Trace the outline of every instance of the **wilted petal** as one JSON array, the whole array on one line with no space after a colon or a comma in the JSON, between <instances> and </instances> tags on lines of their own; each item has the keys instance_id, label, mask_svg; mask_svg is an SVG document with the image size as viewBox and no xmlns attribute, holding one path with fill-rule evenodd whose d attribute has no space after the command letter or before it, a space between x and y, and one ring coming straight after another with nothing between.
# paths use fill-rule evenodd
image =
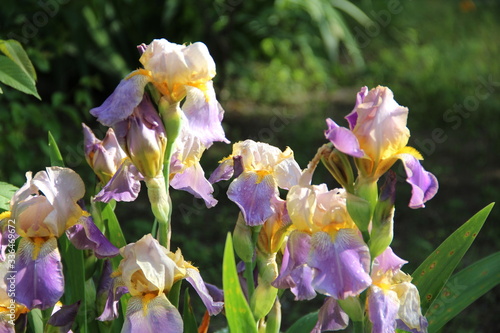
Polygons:
<instances>
[{"instance_id":1,"label":"wilted petal","mask_svg":"<svg viewBox=\"0 0 500 333\"><path fill-rule=\"evenodd\" d=\"M345 329L347 327L349 320L348 314L344 312L337 302L333 297L327 297L323 305L320 309L318 315L318 321L315 326L311 333L320 333L324 331L332 331Z\"/></svg>"},{"instance_id":2,"label":"wilted petal","mask_svg":"<svg viewBox=\"0 0 500 333\"><path fill-rule=\"evenodd\" d=\"M297 231L295 231L290 234L284 254L279 276L276 279L272 284L275 288L283 289L290 288L292 292L296 297L295 300L308 300L315 297L316 293L312 285L313 273L311 268L306 263L308 258L311 245L310 242L311 236L305 233Z\"/></svg>"},{"instance_id":3,"label":"wilted petal","mask_svg":"<svg viewBox=\"0 0 500 333\"><path fill-rule=\"evenodd\" d=\"M373 326L372 333L380 333L395 332L397 315L399 306L399 301L395 292L388 290L384 290L377 286L372 286L369 292L367 302L369 319Z\"/></svg>"},{"instance_id":4,"label":"wilted petal","mask_svg":"<svg viewBox=\"0 0 500 333\"><path fill-rule=\"evenodd\" d=\"M26 238L22 238L20 242L16 257L15 269L16 273L16 284L17 286L15 298L16 302L23 304L30 309L37 308L44 310L54 305L60 299L64 292L64 280L61 259L57 246L57 239L53 237L45 241L38 239L33 240Z\"/></svg>"},{"instance_id":5,"label":"wilted petal","mask_svg":"<svg viewBox=\"0 0 500 333\"><path fill-rule=\"evenodd\" d=\"M128 289L123 284L120 278L112 278L111 275L112 269L110 261L106 261L104 265L102 275L99 283L98 298L105 294L107 295L105 305L102 313L99 317L95 318L100 321L109 321L117 318L119 314L118 312L119 300L124 294L128 293Z\"/></svg>"},{"instance_id":6,"label":"wilted petal","mask_svg":"<svg viewBox=\"0 0 500 333\"><path fill-rule=\"evenodd\" d=\"M207 207L209 208L214 206L217 204L217 200L213 198L212 194L214 190L211 183L205 178L203 169L199 163L195 163L181 172L175 174L173 178L171 179L170 184L173 188L186 191L190 193L196 197L204 200Z\"/></svg>"},{"instance_id":7,"label":"wilted petal","mask_svg":"<svg viewBox=\"0 0 500 333\"><path fill-rule=\"evenodd\" d=\"M337 299L344 299L350 296L355 296L359 294L369 286L372 281L368 273L370 261L369 249L358 234L354 229L342 229L338 231L333 242L328 234L324 232L318 232L313 234L311 241L311 254L308 263L316 272L313 282L314 289L324 294L329 295Z\"/></svg>"},{"instance_id":8,"label":"wilted petal","mask_svg":"<svg viewBox=\"0 0 500 333\"><path fill-rule=\"evenodd\" d=\"M426 318L423 316L421 316L420 321L420 327L421 328L417 329L418 328L412 329L405 324L401 319L397 319L396 321L396 325L397 329L404 330L402 331L413 333L427 333L428 322Z\"/></svg>"},{"instance_id":9,"label":"wilted petal","mask_svg":"<svg viewBox=\"0 0 500 333\"><path fill-rule=\"evenodd\" d=\"M80 219L78 223L66 230L66 234L68 238L77 249L82 250L90 249L93 250L97 258L113 257L119 254L119 249L117 248L106 238L95 224L93 220L90 216L85 216Z\"/></svg>"},{"instance_id":10,"label":"wilted petal","mask_svg":"<svg viewBox=\"0 0 500 333\"><path fill-rule=\"evenodd\" d=\"M423 317L421 312L420 299L419 292L415 285L409 282L404 282L395 286L394 290L398 295L400 303L398 314L398 318L402 320L410 329L415 329L420 332L422 329L426 329L426 321Z\"/></svg>"},{"instance_id":11,"label":"wilted petal","mask_svg":"<svg viewBox=\"0 0 500 333\"><path fill-rule=\"evenodd\" d=\"M128 303L124 325L122 329L122 333L130 332L131 333L139 332L144 333L156 333L160 332L167 333L183 333L183 322L180 314L178 311L163 294L154 298L150 298L150 293L144 297L136 296L131 298Z\"/></svg>"},{"instance_id":12,"label":"wilted petal","mask_svg":"<svg viewBox=\"0 0 500 333\"><path fill-rule=\"evenodd\" d=\"M189 122L190 128L196 133L205 147L210 147L214 141L219 141L229 143L225 136L221 123L223 117L224 111L216 99L212 81L206 83L206 90L202 91L196 87L186 86L187 96L182 108Z\"/></svg>"},{"instance_id":13,"label":"wilted petal","mask_svg":"<svg viewBox=\"0 0 500 333\"><path fill-rule=\"evenodd\" d=\"M140 182L143 178L129 159L125 159L115 174L111 179L94 198L97 201L108 202L113 199L117 201L134 201L137 197L141 188Z\"/></svg>"},{"instance_id":14,"label":"wilted petal","mask_svg":"<svg viewBox=\"0 0 500 333\"><path fill-rule=\"evenodd\" d=\"M360 147L360 145L356 136L351 131L346 128L338 126L332 119L326 119L328 128L325 132L326 138L332 142L335 148L344 153L351 156L360 158L365 155L364 151Z\"/></svg>"},{"instance_id":15,"label":"wilted petal","mask_svg":"<svg viewBox=\"0 0 500 333\"><path fill-rule=\"evenodd\" d=\"M274 178L270 175L260 175L254 172L244 172L232 182L227 191L228 198L239 206L246 222L250 226L262 225L274 212L273 208L270 202L272 197L277 195L277 190Z\"/></svg>"},{"instance_id":16,"label":"wilted petal","mask_svg":"<svg viewBox=\"0 0 500 333\"><path fill-rule=\"evenodd\" d=\"M210 315L216 315L222 311L224 304L223 302L218 302L214 301L201 276L198 270L191 268L187 268L186 272L187 274L186 280L191 284L198 294L203 302L208 311Z\"/></svg>"},{"instance_id":17,"label":"wilted petal","mask_svg":"<svg viewBox=\"0 0 500 333\"><path fill-rule=\"evenodd\" d=\"M410 208L420 208L425 206L424 203L434 197L438 190L438 181L434 175L423 168L418 160L413 156L409 154L401 154L397 156L402 160L407 176L407 181L412 187L412 194L409 205Z\"/></svg>"},{"instance_id":18,"label":"wilted petal","mask_svg":"<svg viewBox=\"0 0 500 333\"><path fill-rule=\"evenodd\" d=\"M115 89L113 93L107 98L101 106L91 109L90 112L102 124L109 127L113 127L116 123L129 117L133 112L135 107L140 103L143 98L144 93L144 89L149 80L148 76L138 75L134 75L127 79L123 79Z\"/></svg>"},{"instance_id":19,"label":"wilted petal","mask_svg":"<svg viewBox=\"0 0 500 333\"><path fill-rule=\"evenodd\" d=\"M76 318L80 304L80 300L74 304L62 306L59 310L52 314L47 323L50 325L55 326L59 328L59 332L64 332L65 333L71 330L71 328Z\"/></svg>"}]
</instances>

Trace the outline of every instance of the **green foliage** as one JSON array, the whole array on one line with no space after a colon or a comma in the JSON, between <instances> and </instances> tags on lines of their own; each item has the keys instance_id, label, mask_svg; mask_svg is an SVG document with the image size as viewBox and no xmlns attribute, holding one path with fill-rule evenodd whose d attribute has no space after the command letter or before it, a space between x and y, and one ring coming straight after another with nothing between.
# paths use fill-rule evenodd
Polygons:
<instances>
[{"instance_id":1,"label":"green foliage","mask_svg":"<svg viewBox=\"0 0 500 333\"><path fill-rule=\"evenodd\" d=\"M497 252L471 265L454 275L450 278L432 303L426 314L429 324L428 330L430 333L437 332L448 322L455 317L468 306L500 283L500 252Z\"/></svg>"},{"instance_id":2,"label":"green foliage","mask_svg":"<svg viewBox=\"0 0 500 333\"><path fill-rule=\"evenodd\" d=\"M416 270L412 275L413 279L413 283L418 289L420 294L421 300L422 313L425 313L439 294L445 284L480 231L494 204L490 204L475 215L445 240Z\"/></svg>"},{"instance_id":3,"label":"green foliage","mask_svg":"<svg viewBox=\"0 0 500 333\"><path fill-rule=\"evenodd\" d=\"M252 313L243 293L240 285L236 268L233 246L231 235L229 232L228 234L224 251L223 268L223 285L226 317L227 319L229 328L232 333L257 333L256 323L255 322Z\"/></svg>"},{"instance_id":4,"label":"green foliage","mask_svg":"<svg viewBox=\"0 0 500 333\"><path fill-rule=\"evenodd\" d=\"M313 329L315 325L318 320L318 312L312 312L302 317L293 324L286 332L287 333L296 333L309 332Z\"/></svg>"},{"instance_id":5,"label":"green foliage","mask_svg":"<svg viewBox=\"0 0 500 333\"><path fill-rule=\"evenodd\" d=\"M15 186L4 182L0 182L0 210L9 210L10 208L10 201L14 193L19 189Z\"/></svg>"},{"instance_id":6,"label":"green foliage","mask_svg":"<svg viewBox=\"0 0 500 333\"><path fill-rule=\"evenodd\" d=\"M36 88L35 83L37 76L32 64L20 43L14 40L0 40L0 51L6 56L0 56L0 82L12 87L27 94L30 94L41 100Z\"/></svg>"}]
</instances>

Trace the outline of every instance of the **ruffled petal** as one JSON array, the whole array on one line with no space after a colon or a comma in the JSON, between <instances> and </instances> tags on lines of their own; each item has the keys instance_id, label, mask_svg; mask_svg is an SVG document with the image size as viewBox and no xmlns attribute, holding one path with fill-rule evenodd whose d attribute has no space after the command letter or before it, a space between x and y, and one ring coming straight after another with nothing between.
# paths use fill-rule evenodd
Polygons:
<instances>
[{"instance_id":1,"label":"ruffled petal","mask_svg":"<svg viewBox=\"0 0 500 333\"><path fill-rule=\"evenodd\" d=\"M368 307L368 313L370 322L373 324L372 333L380 333L395 332L397 315L399 306L399 302L396 293L391 291L386 291L377 286L372 286L368 295L367 303Z\"/></svg>"},{"instance_id":2,"label":"ruffled petal","mask_svg":"<svg viewBox=\"0 0 500 333\"><path fill-rule=\"evenodd\" d=\"M107 202L113 199L117 201L134 201L137 197L141 188L140 182L143 178L136 168L129 159L125 159L115 174L111 179L94 198L96 201Z\"/></svg>"},{"instance_id":3,"label":"ruffled petal","mask_svg":"<svg viewBox=\"0 0 500 333\"><path fill-rule=\"evenodd\" d=\"M395 272L401 269L402 266L408 262L402 259L395 255L392 249L389 246L385 251L374 259L372 269L372 277L385 275L384 274L389 271Z\"/></svg>"},{"instance_id":4,"label":"ruffled petal","mask_svg":"<svg viewBox=\"0 0 500 333\"><path fill-rule=\"evenodd\" d=\"M124 325L122 329L122 333L133 333L137 332L146 333L156 333L160 332L167 333L183 333L183 322L180 314L176 308L169 301L164 294L160 295L151 299L148 294L144 297L137 296L133 297L129 300Z\"/></svg>"},{"instance_id":5,"label":"ruffled petal","mask_svg":"<svg viewBox=\"0 0 500 333\"><path fill-rule=\"evenodd\" d=\"M282 289L290 288L295 297L296 300L308 300L315 297L316 293L312 285L313 275L312 269L308 266L306 264L310 250L311 244L310 245L311 236L306 233L295 231L290 234L288 239L283 258L280 273L272 285L277 288Z\"/></svg>"},{"instance_id":6,"label":"ruffled petal","mask_svg":"<svg viewBox=\"0 0 500 333\"><path fill-rule=\"evenodd\" d=\"M134 75L131 72L131 77L127 79L123 79L115 89L113 93L105 100L101 106L91 109L90 112L102 124L109 127L113 127L116 123L129 117L133 112L143 98L144 93L144 89L149 80L148 76L138 75Z\"/></svg>"},{"instance_id":7,"label":"ruffled petal","mask_svg":"<svg viewBox=\"0 0 500 333\"><path fill-rule=\"evenodd\" d=\"M15 276L17 288L16 290L15 301L24 305L30 309L37 308L44 310L54 305L62 296L64 292L64 278L60 254L57 247L57 242L56 238L50 238L46 241L39 239L33 240L26 238L22 238L20 242L16 257L15 270L17 272Z\"/></svg>"},{"instance_id":8,"label":"ruffled petal","mask_svg":"<svg viewBox=\"0 0 500 333\"><path fill-rule=\"evenodd\" d=\"M308 262L309 266L315 269L315 273L313 284L316 291L333 297L337 299L344 299L350 296L356 296L369 287L372 281L369 275L369 269L370 260L369 249L358 234L354 229L342 229L338 231L333 242L328 234L324 232L317 232L313 234L311 241L311 253Z\"/></svg>"},{"instance_id":9,"label":"ruffled petal","mask_svg":"<svg viewBox=\"0 0 500 333\"><path fill-rule=\"evenodd\" d=\"M220 163L218 167L213 171L209 178L209 183L214 184L218 182L223 180L227 180L231 178L235 172L233 164L233 159L227 159ZM238 176L237 174L236 177Z\"/></svg>"},{"instance_id":10,"label":"ruffled petal","mask_svg":"<svg viewBox=\"0 0 500 333\"><path fill-rule=\"evenodd\" d=\"M353 130L355 127L357 122L358 116L356 109L360 104L362 104L365 97L368 91L368 88L369 87L365 86L361 88L361 89L357 94L356 103L354 108L352 112L344 118L348 121L350 130Z\"/></svg>"},{"instance_id":11,"label":"ruffled petal","mask_svg":"<svg viewBox=\"0 0 500 333\"><path fill-rule=\"evenodd\" d=\"M181 172L175 174L173 178L171 179L170 184L173 188L186 191L190 193L196 197L204 200L207 207L209 208L214 206L217 204L217 200L213 198L212 194L214 190L211 183L205 178L203 169L199 163L194 163L193 165L185 169Z\"/></svg>"},{"instance_id":12,"label":"ruffled petal","mask_svg":"<svg viewBox=\"0 0 500 333\"><path fill-rule=\"evenodd\" d=\"M410 208L420 208L425 207L424 203L434 197L438 190L438 182L436 177L431 173L425 170L417 159L413 156L409 154L401 154L396 156L402 160L407 176L407 181L412 187L412 194L409 205Z\"/></svg>"},{"instance_id":13,"label":"ruffled petal","mask_svg":"<svg viewBox=\"0 0 500 333\"><path fill-rule=\"evenodd\" d=\"M364 151L360 147L359 141L356 136L351 131L346 128L338 126L332 119L326 119L328 128L325 132L326 138L332 142L336 149L348 155L355 157L361 158L365 155Z\"/></svg>"},{"instance_id":14,"label":"ruffled petal","mask_svg":"<svg viewBox=\"0 0 500 333\"><path fill-rule=\"evenodd\" d=\"M66 234L68 238L77 249L81 250L85 250L89 249L93 250L97 258L101 259L118 255L119 251L102 233L96 225L91 217L83 216L78 223L66 230Z\"/></svg>"},{"instance_id":15,"label":"ruffled petal","mask_svg":"<svg viewBox=\"0 0 500 333\"><path fill-rule=\"evenodd\" d=\"M204 91L191 86L186 86L187 95L185 103L181 106L189 122L189 126L199 137L204 146L208 148L216 141L229 143L225 136L225 134L221 124L223 117L224 111L216 99L212 81L208 81L206 84L206 90Z\"/></svg>"},{"instance_id":16,"label":"ruffled petal","mask_svg":"<svg viewBox=\"0 0 500 333\"><path fill-rule=\"evenodd\" d=\"M270 174L262 176L254 172L244 172L232 182L227 191L228 198L239 206L246 222L250 226L262 225L274 212L274 210L270 202L272 197L278 195L274 178Z\"/></svg>"},{"instance_id":17,"label":"ruffled petal","mask_svg":"<svg viewBox=\"0 0 500 333\"><path fill-rule=\"evenodd\" d=\"M348 314L344 312L335 299L331 297L327 297L324 303L320 309L318 315L318 321L315 326L311 333L320 333L324 331L329 331L342 330L346 328L348 324L349 320Z\"/></svg>"},{"instance_id":18,"label":"ruffled petal","mask_svg":"<svg viewBox=\"0 0 500 333\"><path fill-rule=\"evenodd\" d=\"M214 301L198 270L191 268L187 268L186 271L187 276L186 280L191 284L198 294L206 307L210 315L216 315L222 311L224 303L220 301Z\"/></svg>"}]
</instances>

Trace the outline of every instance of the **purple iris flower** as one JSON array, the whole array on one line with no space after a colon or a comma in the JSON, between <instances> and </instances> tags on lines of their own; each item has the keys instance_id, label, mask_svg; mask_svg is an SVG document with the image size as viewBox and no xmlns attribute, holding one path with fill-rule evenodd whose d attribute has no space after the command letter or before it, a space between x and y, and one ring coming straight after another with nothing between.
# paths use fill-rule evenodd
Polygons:
<instances>
[{"instance_id":1,"label":"purple iris flower","mask_svg":"<svg viewBox=\"0 0 500 333\"><path fill-rule=\"evenodd\" d=\"M119 250L109 242L95 225L87 213L83 211L77 203L84 195L84 184L80 177L71 169L58 167L51 167L39 172L32 178L30 171L26 175L27 181L14 195L11 201L11 218L16 222L16 232L21 238L17 251L14 270L16 283L18 287L15 297L15 301L31 309L35 308L46 309L54 305L64 293L64 279L60 254L57 245L57 239L65 232L78 249L92 249L98 257L116 256Z\"/></svg>"},{"instance_id":2,"label":"purple iris flower","mask_svg":"<svg viewBox=\"0 0 500 333\"><path fill-rule=\"evenodd\" d=\"M435 176L423 168L418 160L422 159L421 154L413 148L407 146L410 133L406 126L408 113L408 108L398 105L394 98L392 91L386 87L379 86L368 91L368 87L363 87L357 95L355 108L346 118L349 124L349 129L339 126L332 119L327 119L328 128L325 132L325 135L339 151L355 158L361 177L377 180L399 159L403 162L407 176L407 181L412 187L412 195L409 206L413 208L424 207L424 203L434 197L438 189L438 183Z\"/></svg>"}]
</instances>

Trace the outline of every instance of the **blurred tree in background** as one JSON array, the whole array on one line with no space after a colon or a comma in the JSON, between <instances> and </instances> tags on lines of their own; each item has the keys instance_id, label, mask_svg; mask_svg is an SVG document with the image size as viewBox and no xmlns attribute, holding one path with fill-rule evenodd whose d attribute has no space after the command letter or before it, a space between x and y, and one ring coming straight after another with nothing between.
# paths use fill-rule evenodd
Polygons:
<instances>
[{"instance_id":1,"label":"blurred tree in background","mask_svg":"<svg viewBox=\"0 0 500 333\"><path fill-rule=\"evenodd\" d=\"M500 191L500 164L498 127L500 123L500 61L500 46L498 42L500 5L495 1L407 1L283 0L269 1L217 0L213 1L185 0L147 1L47 0L33 1L3 1L0 13L0 39L16 39L25 47L38 73L38 88L42 101L2 86L0 121L0 154L5 157L0 170L0 179L21 186L26 170L38 171L47 165L46 140L48 129L56 137L68 166L74 168L86 181L89 194L93 191L95 179L84 158L82 147L81 122L87 122L102 138L104 131L88 113L90 108L100 105L115 87L123 75L140 66L135 46L162 37L177 43L204 41L217 63L216 90L226 111L224 122L227 137L234 142L248 138L265 141L282 148L290 145L303 168L324 140L325 117L339 119L352 110L359 86L387 85L393 90L397 101L410 109L409 127L412 132L411 144L423 153L425 169L434 172L440 181L440 193L423 209L409 215L409 208L405 209L409 190L401 191L395 225L395 252L410 262L407 269L410 273L432 249L476 211L498 198ZM208 211L200 201L184 193L174 192L174 246L182 246L184 255L206 272L208 281L220 284L222 248L226 232L233 228L239 210L225 199L225 183L216 189L220 205ZM497 287L448 326L444 332L492 332L498 326L494 309L500 299L500 293ZM465 259L467 265L498 249L500 241L499 208L493 210L484 232ZM146 200L143 207L130 212L126 204L118 205L117 212L131 242L150 229L152 217ZM229 154L231 147L216 143L202 162L206 171L214 170L220 158ZM282 305L290 315L284 318L285 327L301 312L307 311L308 303L286 303Z\"/></svg>"}]
</instances>

